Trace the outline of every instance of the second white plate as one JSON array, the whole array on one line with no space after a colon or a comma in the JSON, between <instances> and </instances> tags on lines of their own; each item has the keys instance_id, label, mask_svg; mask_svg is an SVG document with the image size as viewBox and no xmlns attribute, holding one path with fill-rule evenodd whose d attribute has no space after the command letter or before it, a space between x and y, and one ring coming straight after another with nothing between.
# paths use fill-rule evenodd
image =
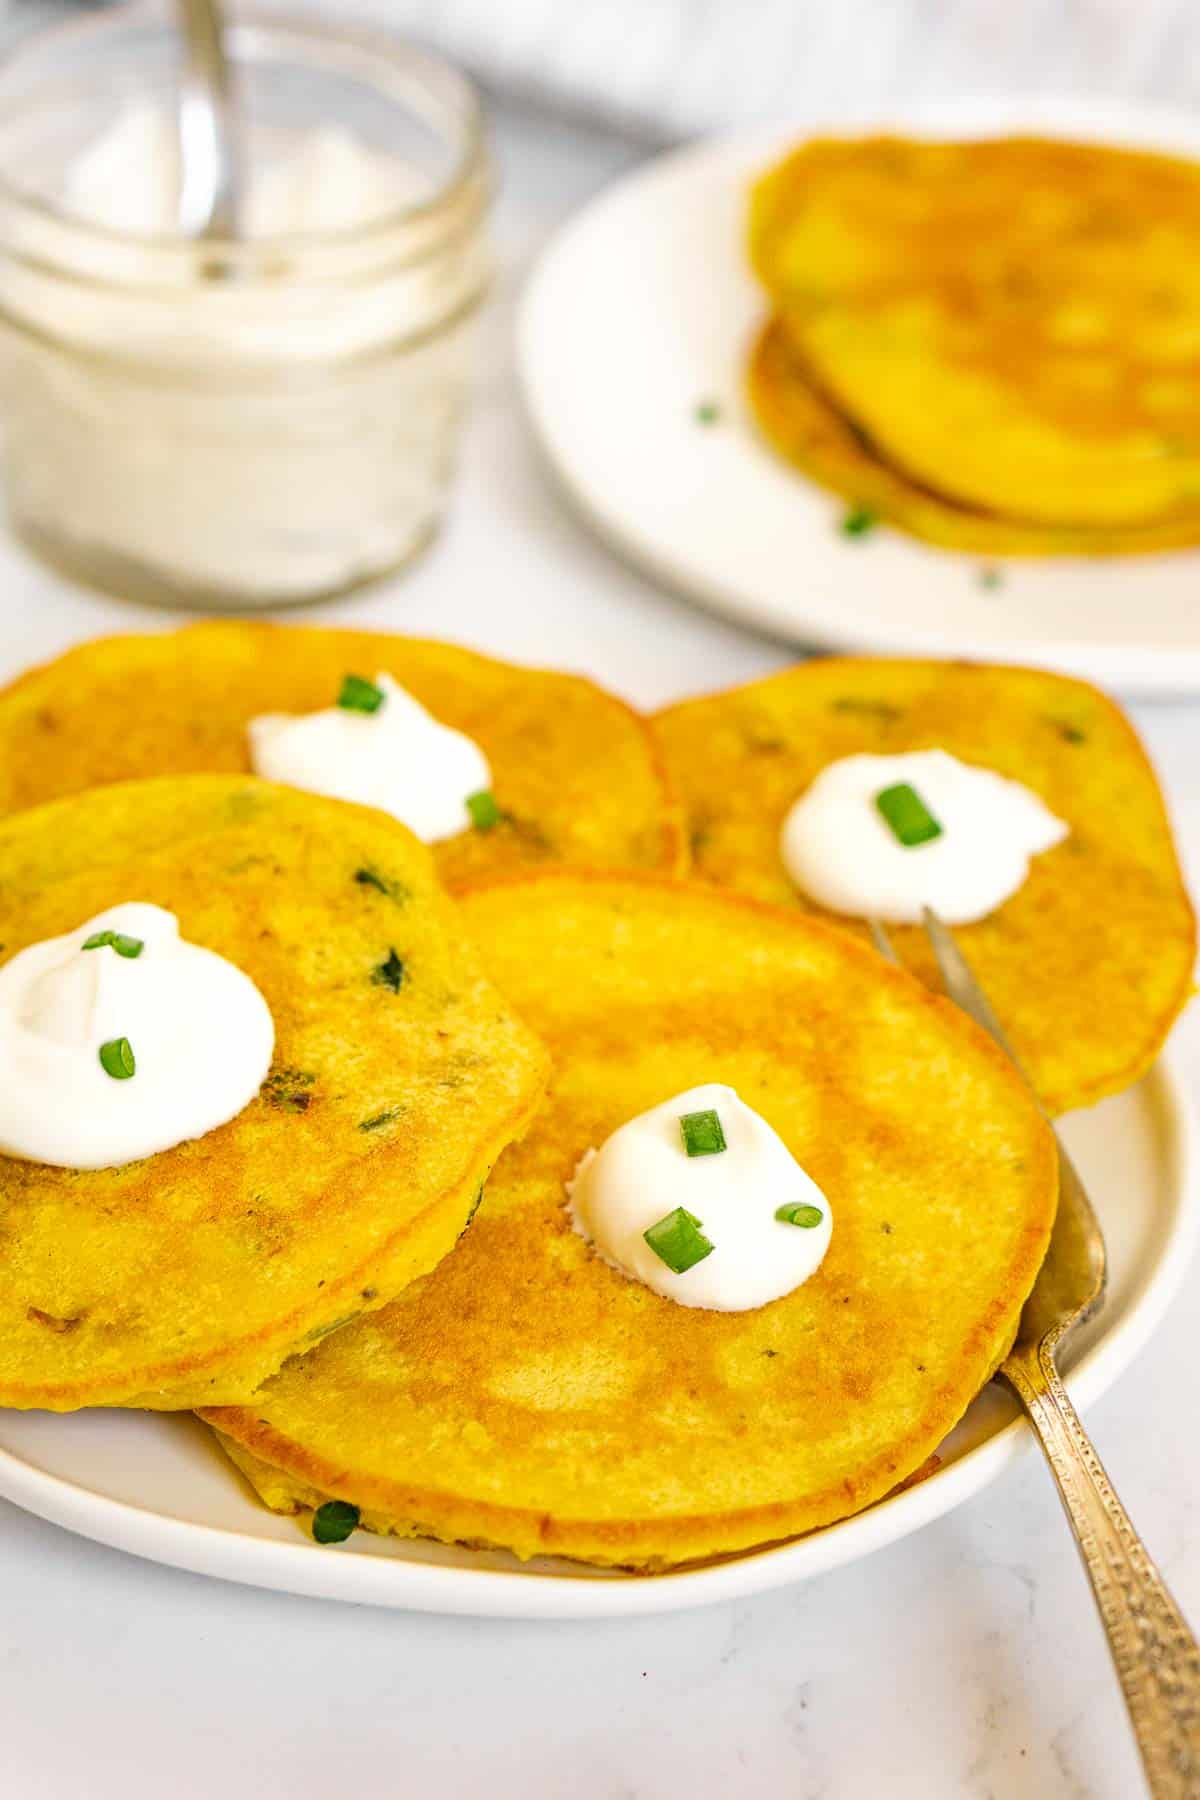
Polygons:
<instances>
[{"instance_id":1,"label":"second white plate","mask_svg":"<svg viewBox=\"0 0 1200 1800\"><path fill-rule=\"evenodd\" d=\"M981 1394L942 1448L942 1469L918 1485L853 1518L784 1545L658 1577L620 1575L547 1560L522 1564L505 1554L379 1538L360 1531L340 1548L317 1547L295 1521L270 1514L253 1498L204 1427L190 1417L102 1411L65 1416L0 1411L0 1494L55 1523L122 1550L204 1574L302 1594L425 1611L538 1618L599 1617L663 1612L738 1597L808 1578L879 1549L947 1512L1035 1448L1011 1401L994 1385ZM1066 1137L1100 1214L1109 1250L1110 1286L1106 1306L1072 1346L1068 1382L1078 1406L1086 1409L1122 1372L1148 1338L1182 1279L1198 1230L1193 1127L1177 1079L1162 1065L1135 1089L1067 1121Z\"/></svg>"},{"instance_id":2,"label":"second white plate","mask_svg":"<svg viewBox=\"0 0 1200 1800\"><path fill-rule=\"evenodd\" d=\"M980 583L981 558L932 549L887 529L850 541L836 529L844 506L785 466L757 438L740 395L747 343L766 306L746 267L744 224L748 184L791 139L822 130L894 130L928 136L994 135L1024 131L1159 148L1200 157L1200 120L1155 109L1062 101L943 104L874 118L808 121L803 131L721 141L667 156L607 191L572 220L545 252L527 288L519 322L519 362L529 413L550 463L585 516L608 541L663 581L737 620L804 645L905 655L958 656L1047 665L1130 694L1200 693L1200 551L1111 559L1011 560L998 587ZM720 409L717 424L699 424L696 408L711 401Z\"/></svg>"}]
</instances>

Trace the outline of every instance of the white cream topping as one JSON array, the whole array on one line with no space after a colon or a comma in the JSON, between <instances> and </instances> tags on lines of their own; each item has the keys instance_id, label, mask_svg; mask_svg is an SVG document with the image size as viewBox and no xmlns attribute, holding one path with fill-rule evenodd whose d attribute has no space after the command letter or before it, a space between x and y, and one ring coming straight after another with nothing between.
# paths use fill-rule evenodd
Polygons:
<instances>
[{"instance_id":1,"label":"white cream topping","mask_svg":"<svg viewBox=\"0 0 1200 1800\"><path fill-rule=\"evenodd\" d=\"M575 1227L613 1267L664 1296L687 1306L738 1312L765 1305L800 1286L819 1266L831 1240L832 1220L828 1201L769 1124L728 1086L710 1083L683 1092L620 1126L600 1148L585 1153L568 1188L570 1210ZM714 1249L682 1274L675 1274L646 1241L643 1233L678 1207L691 1214ZM683 1114L716 1111L728 1147L714 1154L688 1156L680 1123ZM775 1210L784 1205L812 1206L822 1214L820 1223L808 1227L777 1220Z\"/></svg>"},{"instance_id":2,"label":"white cream topping","mask_svg":"<svg viewBox=\"0 0 1200 1800\"><path fill-rule=\"evenodd\" d=\"M990 915L1016 892L1028 877L1031 856L1053 848L1070 832L1028 788L993 771L962 762L940 749L884 756L859 753L828 765L793 805L782 824L780 843L782 859L792 882L817 903L842 913L900 923L919 923L927 906L949 924L968 924ZM902 844L878 809L875 796L898 783L911 786L942 829L940 836L910 847Z\"/></svg>"},{"instance_id":3,"label":"white cream topping","mask_svg":"<svg viewBox=\"0 0 1200 1800\"><path fill-rule=\"evenodd\" d=\"M310 715L264 715L252 720L248 728L254 772L268 779L340 799L373 806L395 816L427 844L452 836L472 824L465 800L491 786L491 772L484 754L470 737L437 721L387 673L379 673L374 680L386 698L371 714L335 706Z\"/></svg>"},{"instance_id":4,"label":"white cream topping","mask_svg":"<svg viewBox=\"0 0 1200 1800\"><path fill-rule=\"evenodd\" d=\"M235 1117L253 1099L268 1071L274 1044L274 1024L267 1004L249 977L221 955L181 939L176 915L153 904L125 903L113 906L63 936L29 945L0 969L0 1152L35 1162L80 1169L120 1166L201 1136ZM123 1079L108 1073L101 1060L101 1047L127 1040L134 1064L134 1073ZM86 940L107 930L143 944L137 955L123 955L110 945L84 950Z\"/></svg>"}]
</instances>

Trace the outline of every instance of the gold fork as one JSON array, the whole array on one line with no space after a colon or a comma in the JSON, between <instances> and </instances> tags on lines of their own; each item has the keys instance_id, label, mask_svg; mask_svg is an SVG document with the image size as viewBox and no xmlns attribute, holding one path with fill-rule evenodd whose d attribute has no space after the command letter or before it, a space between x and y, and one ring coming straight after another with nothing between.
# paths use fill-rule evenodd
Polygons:
<instances>
[{"instance_id":1,"label":"gold fork","mask_svg":"<svg viewBox=\"0 0 1200 1800\"><path fill-rule=\"evenodd\" d=\"M1158 1800L1200 1800L1200 1648L1118 1498L1057 1373L1056 1354L1072 1330L1102 1305L1106 1284L1106 1254L1102 1232L1079 1176L1057 1134L1060 1200L1047 1255L1024 1308L1012 1348L997 1372L1018 1395L1050 1464L1088 1574L1133 1725L1151 1794ZM923 923L948 996L987 1031L1024 1076L986 997L948 927L928 908ZM877 950L891 962L899 961L883 926L872 919L870 928Z\"/></svg>"}]
</instances>

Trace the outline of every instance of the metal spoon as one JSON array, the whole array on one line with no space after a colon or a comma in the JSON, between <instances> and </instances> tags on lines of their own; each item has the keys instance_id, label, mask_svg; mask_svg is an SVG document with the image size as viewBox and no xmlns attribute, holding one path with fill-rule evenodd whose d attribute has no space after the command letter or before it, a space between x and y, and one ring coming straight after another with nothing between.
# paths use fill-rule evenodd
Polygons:
<instances>
[{"instance_id":1,"label":"metal spoon","mask_svg":"<svg viewBox=\"0 0 1200 1800\"><path fill-rule=\"evenodd\" d=\"M1200 1795L1200 1647L1119 1500L1059 1377L1055 1356L1071 1331L1101 1307L1106 1286L1106 1251L1100 1227L1078 1173L1056 1133L1059 1164L1059 1206L1045 1260L1023 1310L1015 1342L997 1371L1022 1403L1049 1462L1093 1588L1140 1751L1152 1800L1197 1800ZM923 923L948 996L989 1033L1019 1070L1020 1066L987 999L950 930L927 908ZM872 919L869 926L877 949L892 962L898 961L884 927Z\"/></svg>"},{"instance_id":2,"label":"metal spoon","mask_svg":"<svg viewBox=\"0 0 1200 1800\"><path fill-rule=\"evenodd\" d=\"M236 237L241 190L237 120L231 65L225 49L225 23L220 0L178 0L185 54L179 113L180 163L179 221L183 233L198 237Z\"/></svg>"}]
</instances>

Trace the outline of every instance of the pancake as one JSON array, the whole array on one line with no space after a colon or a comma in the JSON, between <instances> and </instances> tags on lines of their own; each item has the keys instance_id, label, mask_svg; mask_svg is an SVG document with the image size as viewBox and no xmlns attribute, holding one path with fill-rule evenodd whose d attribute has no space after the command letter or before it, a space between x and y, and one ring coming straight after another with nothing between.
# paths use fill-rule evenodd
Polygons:
<instances>
[{"instance_id":1,"label":"pancake","mask_svg":"<svg viewBox=\"0 0 1200 1800\"><path fill-rule=\"evenodd\" d=\"M840 413L828 396L822 393L779 319L767 320L752 345L746 373L747 397L759 428L774 449L809 478L892 526L940 547L992 556L1106 555L1137 554L1187 546L1198 534L1192 520L1121 529L1029 524L972 509L910 479L882 459L863 431Z\"/></svg>"},{"instance_id":2,"label":"pancake","mask_svg":"<svg viewBox=\"0 0 1200 1800\"><path fill-rule=\"evenodd\" d=\"M1190 522L1200 538L1200 165L1143 152L1033 138L947 143L879 137L809 142L791 154L757 183L751 202L751 260L821 387L893 465L913 480L978 509L1029 522L1110 528Z\"/></svg>"},{"instance_id":3,"label":"pancake","mask_svg":"<svg viewBox=\"0 0 1200 1800\"><path fill-rule=\"evenodd\" d=\"M1163 801L1147 758L1128 721L1110 700L1085 683L1035 670L952 663L830 658L801 665L762 681L669 708L655 721L664 752L689 814L695 867L699 876L768 901L815 910L792 886L779 856L779 828L790 806L826 764L856 753L938 748L1026 784L1071 828L1061 846L1034 858L1025 886L989 918L956 932L1046 1107L1056 1112L1093 1102L1130 1084L1149 1066L1191 989L1196 932ZM902 960L932 982L937 975L921 929L897 926L891 931Z\"/></svg>"},{"instance_id":4,"label":"pancake","mask_svg":"<svg viewBox=\"0 0 1200 1800\"><path fill-rule=\"evenodd\" d=\"M556 1064L549 1100L525 1139L498 1162L471 1228L439 1268L394 1303L288 1364L249 1407L206 1411L268 1503L284 1511L331 1495L355 1503L373 1528L651 1570L788 1536L866 1507L920 1468L1005 1353L1046 1244L1056 1203L1052 1138L1011 1066L963 1015L839 931L696 885L574 877L564 872L471 893L463 911L497 983L546 1041ZM832 1243L816 1275L790 1294L752 1312L724 1313L677 1305L605 1265L570 1227L563 1191L583 1152L649 1106L710 1079L729 1083L770 1122L830 1199Z\"/></svg>"},{"instance_id":5,"label":"pancake","mask_svg":"<svg viewBox=\"0 0 1200 1800\"><path fill-rule=\"evenodd\" d=\"M120 899L150 900L177 913L183 937L225 955L255 982L275 1018L275 1062L259 1094L234 1120L200 1138L120 1168L78 1171L0 1157L0 1405L68 1410L88 1405L191 1406L208 1399L244 1399L291 1352L371 1305L382 1305L451 1248L497 1155L523 1128L545 1084L545 1054L481 974L456 911L437 886L428 854L405 830L377 813L239 777L196 776L114 786L28 812L0 824L0 941L5 959L26 945L68 931ZM402 985L371 979L393 953L404 963Z\"/></svg>"},{"instance_id":6,"label":"pancake","mask_svg":"<svg viewBox=\"0 0 1200 1800\"><path fill-rule=\"evenodd\" d=\"M105 782L152 775L250 770L245 727L252 716L272 712L307 713L333 706L344 674L389 672L442 722L475 738L487 756L502 817L490 831L466 831L433 847L439 875L448 886L556 862L675 871L685 853L679 811L667 789L654 742L643 720L621 702L581 677L506 665L454 645L385 634L231 621L208 623L165 634L116 637L87 643L26 674L0 696L0 812L13 811Z\"/></svg>"}]
</instances>

